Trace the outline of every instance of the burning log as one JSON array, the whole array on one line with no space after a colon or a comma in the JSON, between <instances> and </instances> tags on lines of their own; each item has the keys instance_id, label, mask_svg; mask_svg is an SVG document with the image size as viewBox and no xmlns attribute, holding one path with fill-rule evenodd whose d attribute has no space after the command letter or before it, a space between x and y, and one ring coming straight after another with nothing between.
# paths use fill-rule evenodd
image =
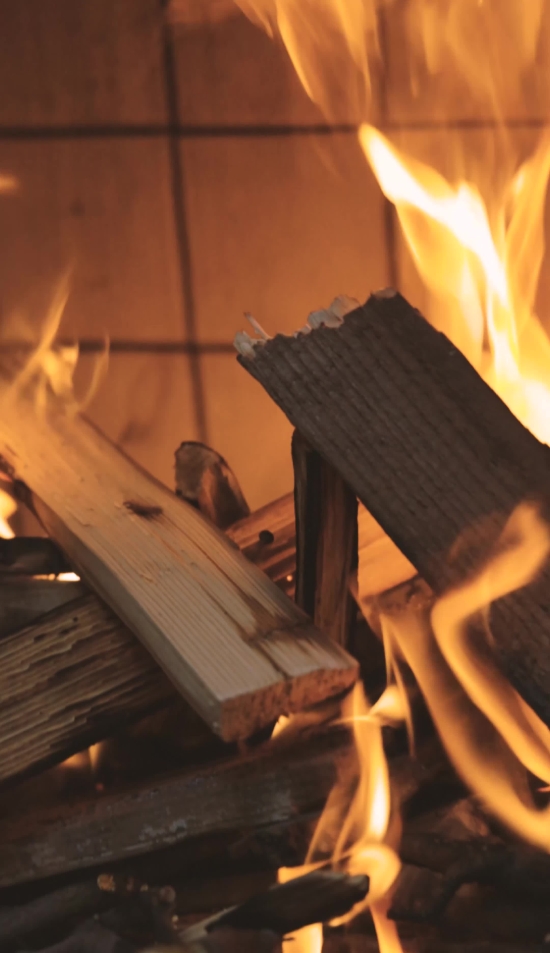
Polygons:
<instances>
[{"instance_id":1,"label":"burning log","mask_svg":"<svg viewBox=\"0 0 550 953\"><path fill-rule=\"evenodd\" d=\"M268 930L281 937L314 923L330 920L343 915L367 896L370 880L365 876L351 876L331 871L314 871L282 884L275 885L268 890L252 897L243 904L184 932L181 936L183 942L193 942L209 933L214 933L221 929L228 928L239 930Z\"/></svg>"},{"instance_id":2,"label":"burning log","mask_svg":"<svg viewBox=\"0 0 550 953\"><path fill-rule=\"evenodd\" d=\"M142 472L83 419L69 416L53 406L47 419L38 420L24 397L5 401L0 428L3 467L13 479L24 482L34 509L51 537L63 548L83 578L143 642L179 691L224 740L244 738L276 719L281 713L298 710L350 687L356 676L356 663L343 650L313 628L306 616L199 514Z\"/></svg>"},{"instance_id":3,"label":"burning log","mask_svg":"<svg viewBox=\"0 0 550 953\"><path fill-rule=\"evenodd\" d=\"M340 770L349 769L353 748L347 729L334 727L285 740L285 734L245 757L204 766L190 772L137 785L128 790L30 811L5 810L0 823L0 887L40 880L62 873L104 867L119 861L136 865L139 857L175 844L191 848L196 840L206 835L245 834L262 840L262 834L270 832L265 844L260 845L262 855L269 856L268 841L276 832L284 838L285 828L303 818L307 823L320 812ZM449 773L448 763L441 757L441 748L429 743L414 760L401 754L390 760L392 787L401 803L411 800L422 788L427 789ZM243 843L241 853L251 853L251 847ZM164 860L161 865L162 878L168 873ZM142 872L144 879L151 879L150 873ZM148 857L142 857L147 871ZM280 866L279 855L272 858Z\"/></svg>"},{"instance_id":4,"label":"burning log","mask_svg":"<svg viewBox=\"0 0 550 953\"><path fill-rule=\"evenodd\" d=\"M292 443L295 484L296 538L296 601L308 614L319 628L340 645L348 646L351 625L358 612L349 588L352 573L357 567L357 499L336 471L295 432Z\"/></svg>"},{"instance_id":5,"label":"burning log","mask_svg":"<svg viewBox=\"0 0 550 953\"><path fill-rule=\"evenodd\" d=\"M366 305L346 315L337 327L321 326L307 333L257 342L239 338L239 361L266 389L308 441L336 469L437 594L478 565L517 504L533 496L547 504L550 469L550 450L538 442L520 423L446 337L433 329L400 295L390 290L371 297ZM544 721L550 725L550 616L548 574L535 584L496 603L491 610L491 625L501 664L513 684ZM455 545L467 528L467 543Z\"/></svg>"},{"instance_id":6,"label":"burning log","mask_svg":"<svg viewBox=\"0 0 550 953\"><path fill-rule=\"evenodd\" d=\"M55 874L109 864L205 835L259 829L265 826L295 820L298 815L320 809L333 784L338 765L349 756L350 744L348 732L343 729L311 736L291 746L280 744L226 763L204 766L196 771L142 785L125 793L108 794L82 803L62 804L28 813L5 815L0 822L0 887L51 876Z\"/></svg>"}]
</instances>

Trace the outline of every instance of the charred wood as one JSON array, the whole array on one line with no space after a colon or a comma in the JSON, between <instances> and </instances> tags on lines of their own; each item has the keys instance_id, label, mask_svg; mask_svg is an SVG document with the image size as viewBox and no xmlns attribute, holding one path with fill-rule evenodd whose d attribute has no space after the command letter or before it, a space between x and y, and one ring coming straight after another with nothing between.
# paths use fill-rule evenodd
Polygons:
<instances>
[{"instance_id":1,"label":"charred wood","mask_svg":"<svg viewBox=\"0 0 550 953\"><path fill-rule=\"evenodd\" d=\"M357 498L334 469L295 431L292 442L292 456L294 465L296 528L296 602L313 620L318 627L340 645L348 647L356 614L356 605L350 591L350 579L357 570L358 552L357 529Z\"/></svg>"},{"instance_id":2,"label":"charred wood","mask_svg":"<svg viewBox=\"0 0 550 953\"><path fill-rule=\"evenodd\" d=\"M508 516L521 501L535 497L548 504L550 449L536 441L446 337L433 329L399 294L391 291L372 296L365 306L347 314L338 327L320 327L306 334L254 343L241 340L239 361L266 389L308 441L336 469L437 594L475 568L490 549ZM534 584L492 606L491 623L499 659L510 680L539 715L550 725L550 588L548 571ZM469 534L458 547L457 542L466 529Z\"/></svg>"}]
</instances>

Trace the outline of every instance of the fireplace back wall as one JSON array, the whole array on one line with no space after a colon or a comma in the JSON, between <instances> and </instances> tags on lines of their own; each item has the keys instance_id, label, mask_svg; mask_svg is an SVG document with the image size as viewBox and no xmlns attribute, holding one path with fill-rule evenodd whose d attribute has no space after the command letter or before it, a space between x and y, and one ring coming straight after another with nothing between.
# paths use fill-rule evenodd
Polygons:
<instances>
[{"instance_id":1,"label":"fireplace back wall","mask_svg":"<svg viewBox=\"0 0 550 953\"><path fill-rule=\"evenodd\" d=\"M0 0L0 171L16 175L20 191L0 199L0 318L5 329L14 320L40 324L59 278L70 268L71 291L61 335L82 341L77 383L86 384L100 342L107 334L112 346L108 373L87 411L93 420L130 455L170 486L173 482L173 451L182 439L204 439L228 458L254 508L291 488L290 426L276 407L236 362L231 342L249 310L270 333L290 331L304 322L307 313L343 291L364 300L370 291L394 282L422 305L418 282L397 236L394 219L361 155L354 126L359 119L344 108L331 127L304 94L285 51L226 3L179 1L184 22L172 23L161 0ZM425 146L446 135L428 106L403 106L403 99L376 93L373 112ZM413 108L418 129L407 131Z\"/></svg>"}]
</instances>

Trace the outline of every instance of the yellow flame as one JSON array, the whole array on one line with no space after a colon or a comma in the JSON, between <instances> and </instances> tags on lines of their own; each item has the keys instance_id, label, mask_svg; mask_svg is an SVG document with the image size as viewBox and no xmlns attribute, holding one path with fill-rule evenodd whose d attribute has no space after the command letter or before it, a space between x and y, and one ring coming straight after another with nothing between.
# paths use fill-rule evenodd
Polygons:
<instances>
[{"instance_id":1,"label":"yellow flame","mask_svg":"<svg viewBox=\"0 0 550 953\"><path fill-rule=\"evenodd\" d=\"M545 132L535 153L521 166L509 181L491 228L488 210L477 188L463 180L453 187L433 168L401 155L373 126L363 125L359 133L361 145L387 198L395 204L403 233L421 276L438 303L437 314L429 315L460 349L516 415L538 438L550 444L550 342L532 310L544 251L543 225L544 199L550 173L550 134Z\"/></svg>"},{"instance_id":2,"label":"yellow flame","mask_svg":"<svg viewBox=\"0 0 550 953\"><path fill-rule=\"evenodd\" d=\"M0 538L9 539L14 537L15 535L8 522L9 518L14 514L17 508L17 504L9 494L5 490L0 490Z\"/></svg>"},{"instance_id":3,"label":"yellow flame","mask_svg":"<svg viewBox=\"0 0 550 953\"><path fill-rule=\"evenodd\" d=\"M77 398L74 389L74 377L79 355L79 344L63 345L56 342L69 294L70 283L68 273L58 284L50 307L40 331L40 339L17 374L4 399L16 399L22 394L30 394L37 412L41 414L45 413L52 396L58 399L58 404L69 414L74 414L82 410L89 404L106 372L108 364L108 341L94 365L90 382L84 396ZM21 322L17 321L17 328L21 331Z\"/></svg>"}]
</instances>

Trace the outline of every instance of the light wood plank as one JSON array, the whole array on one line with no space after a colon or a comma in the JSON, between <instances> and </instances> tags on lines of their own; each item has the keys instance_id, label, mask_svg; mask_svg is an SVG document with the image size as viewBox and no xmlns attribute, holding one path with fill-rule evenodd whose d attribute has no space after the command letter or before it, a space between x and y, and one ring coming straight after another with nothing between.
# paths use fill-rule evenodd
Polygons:
<instances>
[{"instance_id":1,"label":"light wood plank","mask_svg":"<svg viewBox=\"0 0 550 953\"><path fill-rule=\"evenodd\" d=\"M142 641L186 699L218 734L227 740L245 737L287 711L295 711L347 688L356 678L356 662L313 627L305 615L257 568L250 565L229 541L194 510L137 468L82 418L70 418L53 410L47 420L39 420L23 398L4 401L0 424L0 446L7 470L28 486L36 509L48 533L61 545L83 577Z\"/></svg>"}]
</instances>

